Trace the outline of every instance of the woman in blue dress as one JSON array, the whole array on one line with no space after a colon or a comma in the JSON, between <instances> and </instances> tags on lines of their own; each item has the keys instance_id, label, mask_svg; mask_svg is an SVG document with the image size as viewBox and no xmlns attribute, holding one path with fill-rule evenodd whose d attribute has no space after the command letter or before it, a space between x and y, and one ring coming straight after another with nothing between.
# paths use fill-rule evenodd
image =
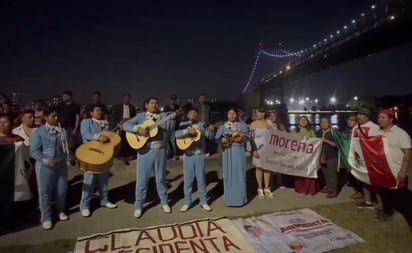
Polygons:
<instances>
[{"instance_id":1,"label":"woman in blue dress","mask_svg":"<svg viewBox=\"0 0 412 253\"><path fill-rule=\"evenodd\" d=\"M246 140L248 139L247 135L248 131L246 125L238 121L238 114L236 109L233 108L228 111L227 116L228 120L217 131L215 138L221 142L223 148L222 157L223 176L224 186L224 201L226 205L235 207L242 206L247 203L246 186L246 162L244 145ZM239 141L232 142L237 133L243 136Z\"/></svg>"}]
</instances>

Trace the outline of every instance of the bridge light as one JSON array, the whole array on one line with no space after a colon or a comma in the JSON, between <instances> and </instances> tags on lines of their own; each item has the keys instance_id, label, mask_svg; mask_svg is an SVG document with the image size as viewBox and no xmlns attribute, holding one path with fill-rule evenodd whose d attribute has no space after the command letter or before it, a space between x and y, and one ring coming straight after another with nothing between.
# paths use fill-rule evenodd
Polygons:
<instances>
[{"instance_id":1,"label":"bridge light","mask_svg":"<svg viewBox=\"0 0 412 253\"><path fill-rule=\"evenodd\" d=\"M290 98L290 103L293 103L294 102L294 98Z\"/></svg>"},{"instance_id":2,"label":"bridge light","mask_svg":"<svg viewBox=\"0 0 412 253\"><path fill-rule=\"evenodd\" d=\"M318 99L313 100L316 102L314 103L318 103Z\"/></svg>"},{"instance_id":3,"label":"bridge light","mask_svg":"<svg viewBox=\"0 0 412 253\"><path fill-rule=\"evenodd\" d=\"M286 67L286 70L290 70L291 68L290 64L289 66L288 64Z\"/></svg>"},{"instance_id":4,"label":"bridge light","mask_svg":"<svg viewBox=\"0 0 412 253\"><path fill-rule=\"evenodd\" d=\"M389 17L390 20L394 20L395 18L395 16L393 15Z\"/></svg>"},{"instance_id":5,"label":"bridge light","mask_svg":"<svg viewBox=\"0 0 412 253\"><path fill-rule=\"evenodd\" d=\"M363 17L366 15L363 13L360 15Z\"/></svg>"},{"instance_id":6,"label":"bridge light","mask_svg":"<svg viewBox=\"0 0 412 253\"><path fill-rule=\"evenodd\" d=\"M340 34L340 31L338 29L336 33L339 34Z\"/></svg>"},{"instance_id":7,"label":"bridge light","mask_svg":"<svg viewBox=\"0 0 412 253\"><path fill-rule=\"evenodd\" d=\"M327 42L327 39L325 37L324 42Z\"/></svg>"},{"instance_id":8,"label":"bridge light","mask_svg":"<svg viewBox=\"0 0 412 253\"><path fill-rule=\"evenodd\" d=\"M333 35L330 35L330 38L333 38Z\"/></svg>"},{"instance_id":9,"label":"bridge light","mask_svg":"<svg viewBox=\"0 0 412 253\"><path fill-rule=\"evenodd\" d=\"M354 100L357 101L358 99L358 97L356 96L354 96Z\"/></svg>"},{"instance_id":10,"label":"bridge light","mask_svg":"<svg viewBox=\"0 0 412 253\"><path fill-rule=\"evenodd\" d=\"M375 9L376 7L377 6L373 5L372 4L371 9Z\"/></svg>"},{"instance_id":11,"label":"bridge light","mask_svg":"<svg viewBox=\"0 0 412 253\"><path fill-rule=\"evenodd\" d=\"M304 104L304 100L302 99L300 100L299 101L300 106L301 105Z\"/></svg>"},{"instance_id":12,"label":"bridge light","mask_svg":"<svg viewBox=\"0 0 412 253\"><path fill-rule=\"evenodd\" d=\"M316 44L314 44L313 47L316 48Z\"/></svg>"},{"instance_id":13,"label":"bridge light","mask_svg":"<svg viewBox=\"0 0 412 253\"><path fill-rule=\"evenodd\" d=\"M336 102L336 98L335 97L331 97L330 100L331 103L335 103Z\"/></svg>"},{"instance_id":14,"label":"bridge light","mask_svg":"<svg viewBox=\"0 0 412 253\"><path fill-rule=\"evenodd\" d=\"M355 18L354 20L353 18L352 23L355 24L356 22Z\"/></svg>"},{"instance_id":15,"label":"bridge light","mask_svg":"<svg viewBox=\"0 0 412 253\"><path fill-rule=\"evenodd\" d=\"M308 97L306 97L305 100L308 101L311 99Z\"/></svg>"},{"instance_id":16,"label":"bridge light","mask_svg":"<svg viewBox=\"0 0 412 253\"><path fill-rule=\"evenodd\" d=\"M345 25L344 28L345 29L349 28Z\"/></svg>"},{"instance_id":17,"label":"bridge light","mask_svg":"<svg viewBox=\"0 0 412 253\"><path fill-rule=\"evenodd\" d=\"M282 74L284 72L281 70L280 69L279 74Z\"/></svg>"}]
</instances>

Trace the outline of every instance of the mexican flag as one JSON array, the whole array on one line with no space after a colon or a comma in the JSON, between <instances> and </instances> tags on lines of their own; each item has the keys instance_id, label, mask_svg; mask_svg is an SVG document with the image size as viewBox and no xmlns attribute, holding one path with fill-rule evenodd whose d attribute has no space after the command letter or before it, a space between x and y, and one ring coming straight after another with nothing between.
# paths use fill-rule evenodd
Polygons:
<instances>
[{"instance_id":1,"label":"mexican flag","mask_svg":"<svg viewBox=\"0 0 412 253\"><path fill-rule=\"evenodd\" d=\"M346 169L350 171L352 167L351 166L348 159L350 147L351 140L351 136L347 134L339 132L339 131L333 128L332 127L331 133L339 151L340 161L342 161Z\"/></svg>"},{"instance_id":2,"label":"mexican flag","mask_svg":"<svg viewBox=\"0 0 412 253\"><path fill-rule=\"evenodd\" d=\"M0 192L0 203L3 203L13 201L23 201L31 199L32 195L29 187L28 178L33 170L33 166L30 161L29 151L29 147L22 142L18 142L13 144L0 144L0 184L2 189Z\"/></svg>"},{"instance_id":3,"label":"mexican flag","mask_svg":"<svg viewBox=\"0 0 412 253\"><path fill-rule=\"evenodd\" d=\"M333 130L332 134L342 157L346 165L350 166L352 175L359 180L364 183L377 187L390 189L394 189L398 188L397 176L400 170L400 166L393 163L391 157L388 144L386 138L382 136L365 137L355 138L349 138L343 134Z\"/></svg>"}]
</instances>

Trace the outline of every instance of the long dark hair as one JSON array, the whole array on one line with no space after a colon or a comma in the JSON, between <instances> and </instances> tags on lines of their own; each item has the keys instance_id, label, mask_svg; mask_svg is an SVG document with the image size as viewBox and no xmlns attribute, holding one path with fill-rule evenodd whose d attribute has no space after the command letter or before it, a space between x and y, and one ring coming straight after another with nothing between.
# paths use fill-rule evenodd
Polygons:
<instances>
[{"instance_id":1,"label":"long dark hair","mask_svg":"<svg viewBox=\"0 0 412 253\"><path fill-rule=\"evenodd\" d=\"M305 118L306 119L308 124L307 125L307 130L311 130L312 129L311 126L310 122L307 116L303 115L302 115L298 117L298 121L296 129L296 132L299 133L301 129L300 124L299 126L299 122L301 118Z\"/></svg>"},{"instance_id":2,"label":"long dark hair","mask_svg":"<svg viewBox=\"0 0 412 253\"><path fill-rule=\"evenodd\" d=\"M270 119L270 115L272 114L276 115L276 122L275 122L277 130L281 131L285 130L285 126L283 125L279 116L279 113L276 111L270 111L269 114L269 121Z\"/></svg>"}]
</instances>

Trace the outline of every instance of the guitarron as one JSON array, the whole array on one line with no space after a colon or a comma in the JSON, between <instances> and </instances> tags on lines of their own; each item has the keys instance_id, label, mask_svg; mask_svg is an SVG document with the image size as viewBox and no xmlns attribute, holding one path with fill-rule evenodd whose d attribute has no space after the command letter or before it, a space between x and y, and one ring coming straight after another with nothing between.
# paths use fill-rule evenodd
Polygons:
<instances>
[{"instance_id":1,"label":"guitarron","mask_svg":"<svg viewBox=\"0 0 412 253\"><path fill-rule=\"evenodd\" d=\"M112 167L113 163L113 159L116 152L118 150L121 139L119 135L115 134L114 132L104 131L99 134L106 136L109 140L109 142L105 143L96 140L87 142L83 144L76 149L76 157L78 161L79 168L84 171L98 174L106 172Z\"/></svg>"}]
</instances>

